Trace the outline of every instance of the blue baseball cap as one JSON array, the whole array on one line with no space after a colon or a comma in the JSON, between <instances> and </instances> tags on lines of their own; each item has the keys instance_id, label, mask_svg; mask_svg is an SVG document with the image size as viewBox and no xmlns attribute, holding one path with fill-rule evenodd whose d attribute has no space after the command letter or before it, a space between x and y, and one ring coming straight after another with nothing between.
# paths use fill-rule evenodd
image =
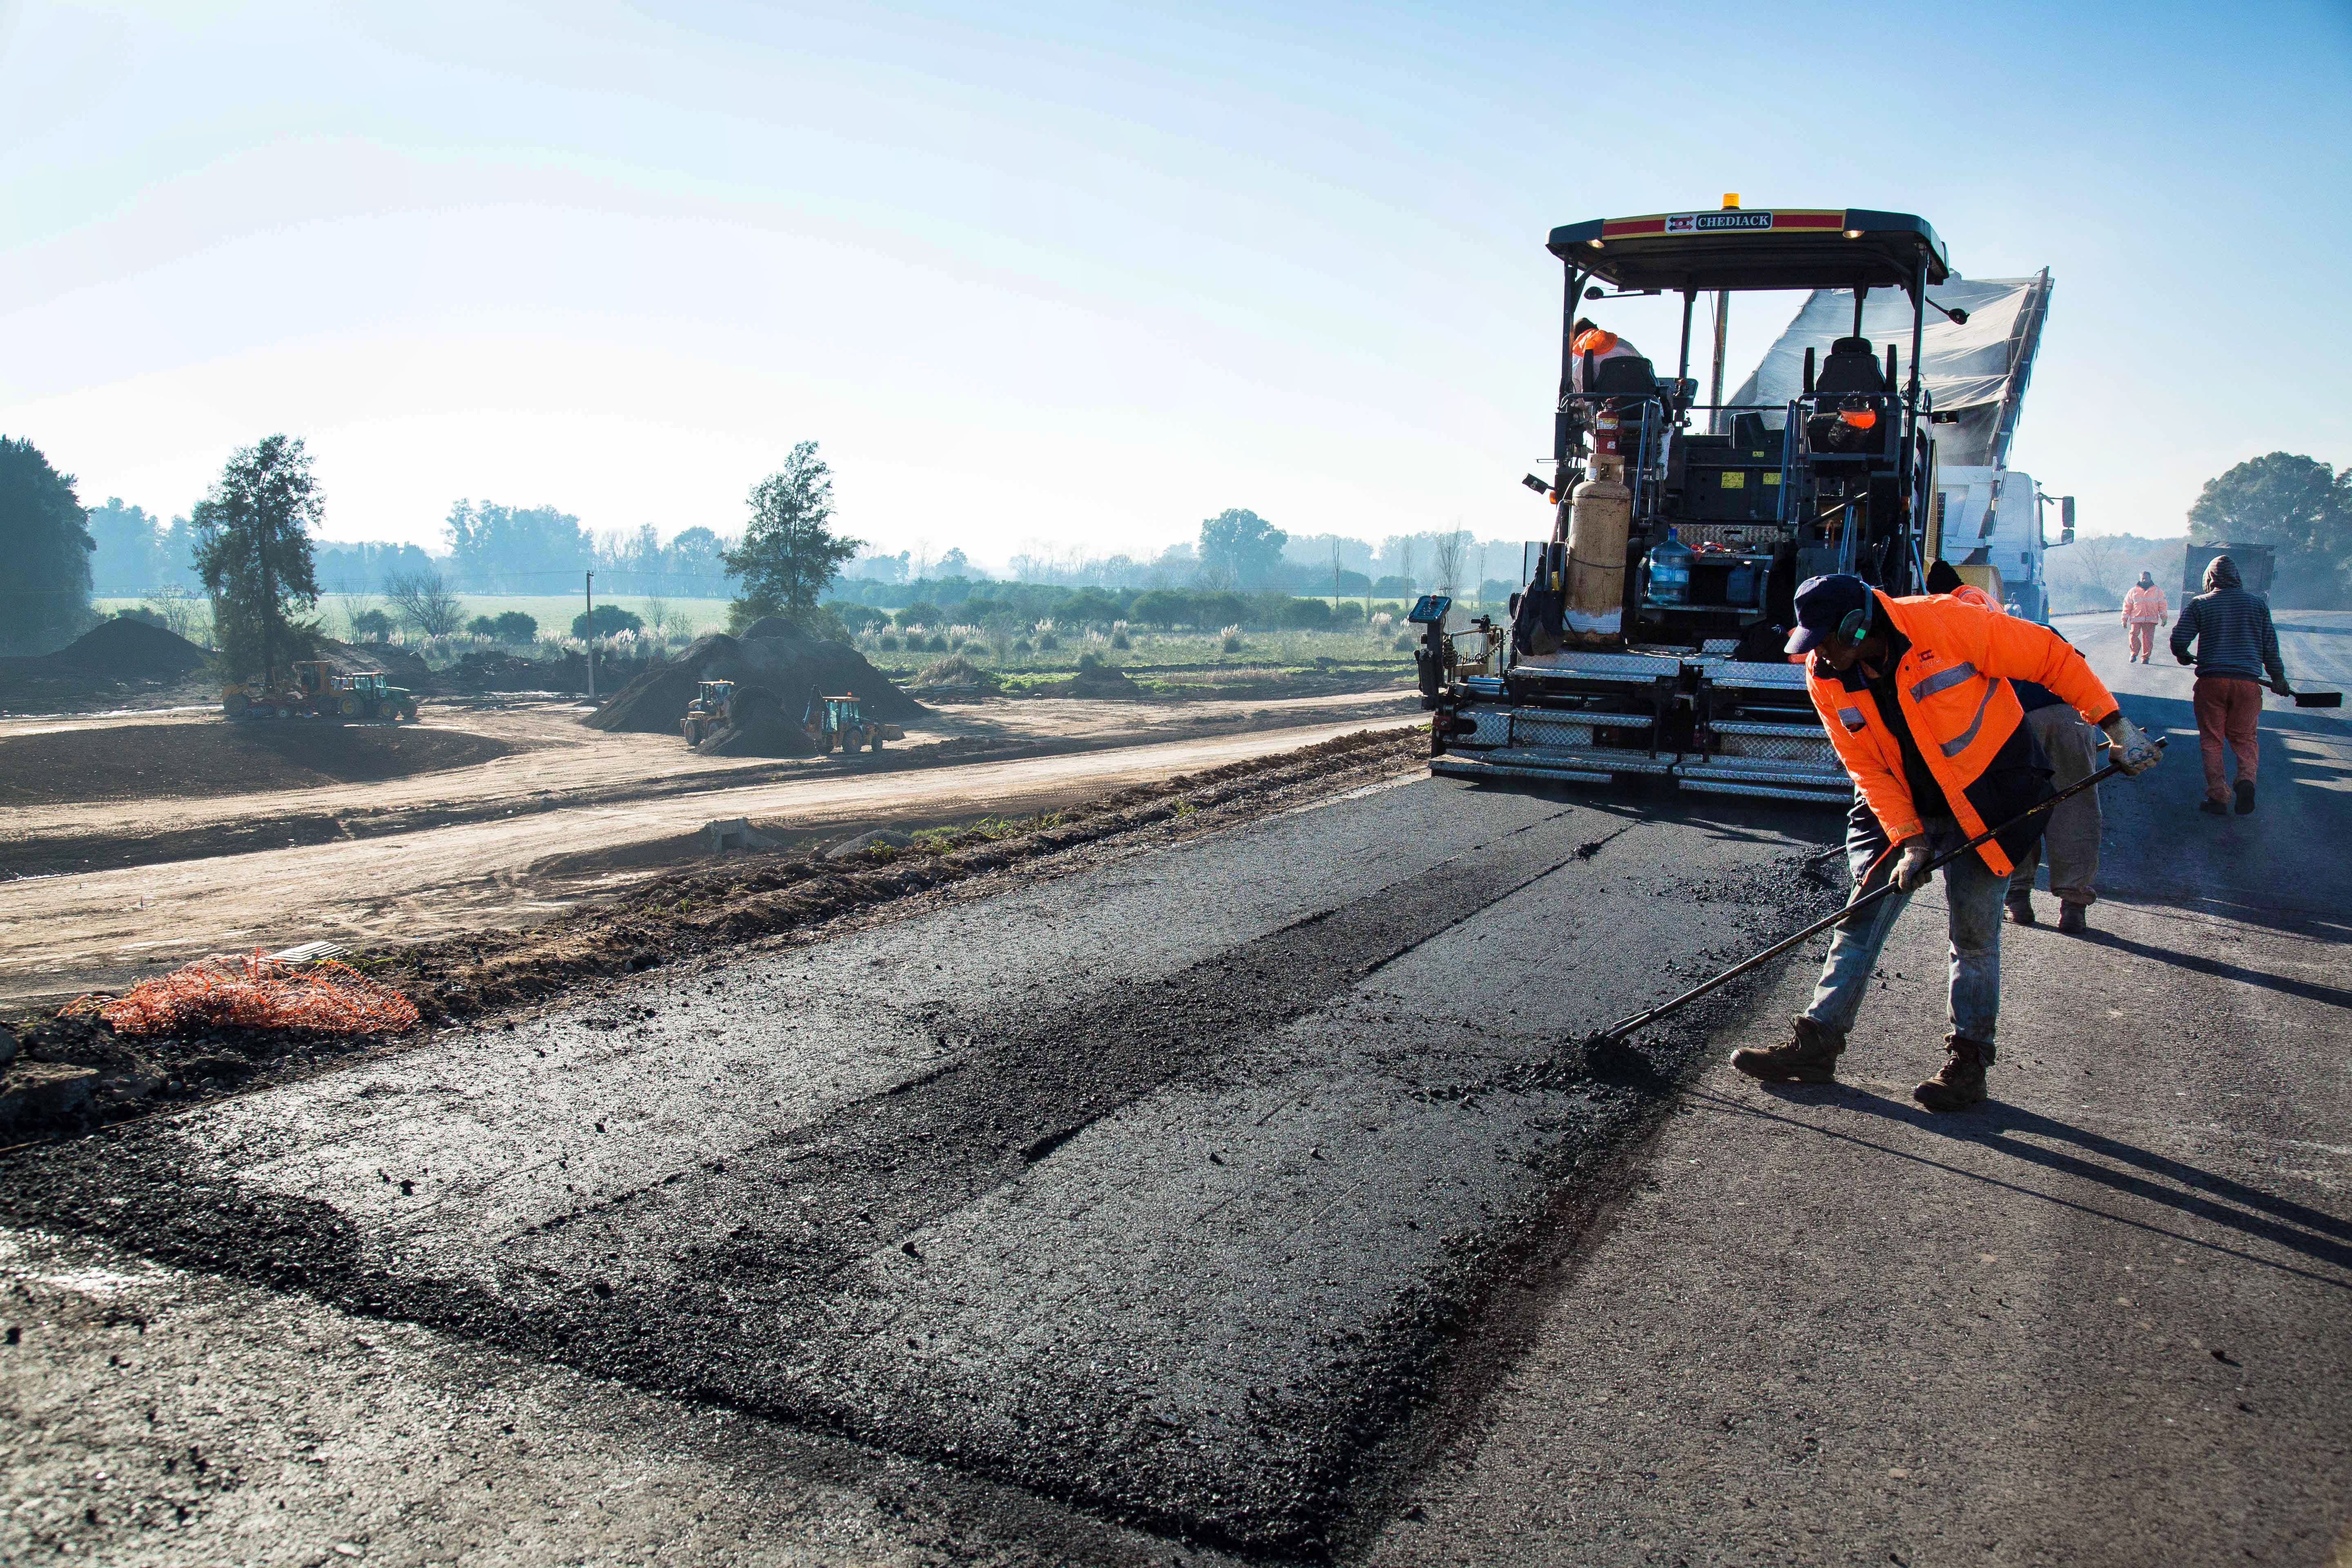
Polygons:
<instances>
[{"instance_id":1,"label":"blue baseball cap","mask_svg":"<svg viewBox=\"0 0 2352 1568\"><path fill-rule=\"evenodd\" d=\"M1790 655L1807 653L1838 634L1850 615L1869 610L1871 589L1861 578L1845 573L1811 577L1799 587L1793 599L1798 623L1787 640L1784 650Z\"/></svg>"}]
</instances>

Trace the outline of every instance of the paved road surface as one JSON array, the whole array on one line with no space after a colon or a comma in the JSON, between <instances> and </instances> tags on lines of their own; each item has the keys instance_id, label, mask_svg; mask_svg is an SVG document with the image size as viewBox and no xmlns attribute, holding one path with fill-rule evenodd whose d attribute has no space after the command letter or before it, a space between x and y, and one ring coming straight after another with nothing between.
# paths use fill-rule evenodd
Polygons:
<instances>
[{"instance_id":1,"label":"paved road surface","mask_svg":"<svg viewBox=\"0 0 2352 1568\"><path fill-rule=\"evenodd\" d=\"M1844 1089L1778 1094L1716 1071L1678 1091L1676 1065L1773 1032L1806 978L1790 971L1623 1058L1589 1064L1559 1045L1791 926L1825 895L1798 872L1833 825L1791 807L1496 792L1425 778L830 943L721 968L657 972L530 1022L9 1162L0 1197L17 1223L79 1229L65 1242L21 1232L11 1418L26 1434L5 1530L130 1561L314 1561L340 1542L378 1559L625 1560L653 1538L687 1562L1195 1561L1202 1543L1443 1563L2329 1561L2352 1503L2352 1243L2343 887L2340 721L2287 712L2260 816L2211 822L2182 748L2151 780L2109 789L2112 868L2092 942L2014 931L1997 1110L1958 1122L1915 1115L1905 1092L1938 1058L1941 956L1926 903L1907 914ZM2167 723L2169 669L2118 675L2136 717Z\"/></svg>"},{"instance_id":2,"label":"paved road surface","mask_svg":"<svg viewBox=\"0 0 2352 1568\"><path fill-rule=\"evenodd\" d=\"M1524 1353L1445 1462L1424 1473L1370 1555L1378 1563L2352 1563L2352 867L2341 849L2352 829L2352 725L2271 700L2258 814L2216 821L2195 811L2202 792L2186 669L2126 666L2121 630L2074 617L2063 623L2139 721L2175 742L2156 773L2105 788L2106 869L2088 942L2041 928L2007 931L1997 1109L1961 1120L1925 1116L1907 1089L1941 1059L1941 905L1922 898L1903 917L1838 1089L1769 1090L1719 1067L1698 1082L1594 1247L1528 1316ZM2316 687L2343 678L2352 616L2294 615L2282 627L2291 677ZM1810 963L1722 1045L1777 1040L1810 990Z\"/></svg>"}]
</instances>

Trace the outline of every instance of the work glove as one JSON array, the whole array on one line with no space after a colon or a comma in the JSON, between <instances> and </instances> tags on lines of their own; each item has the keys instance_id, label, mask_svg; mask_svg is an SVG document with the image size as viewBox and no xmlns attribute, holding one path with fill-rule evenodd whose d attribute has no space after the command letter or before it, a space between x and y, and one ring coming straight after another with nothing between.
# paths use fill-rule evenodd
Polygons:
<instances>
[{"instance_id":1,"label":"work glove","mask_svg":"<svg viewBox=\"0 0 2352 1568\"><path fill-rule=\"evenodd\" d=\"M2126 776L2136 776L2153 767L2160 758L2160 751L2128 719L2118 713L2106 721L2103 728L2110 742L2109 758Z\"/></svg>"},{"instance_id":2,"label":"work glove","mask_svg":"<svg viewBox=\"0 0 2352 1568\"><path fill-rule=\"evenodd\" d=\"M1905 845L1902 858L1895 870L1893 879L1897 889L1906 894L1916 890L1929 879L1929 867L1934 857L1925 841L1914 841Z\"/></svg>"},{"instance_id":3,"label":"work glove","mask_svg":"<svg viewBox=\"0 0 2352 1568\"><path fill-rule=\"evenodd\" d=\"M2277 681L2269 683L2271 689L2274 693L2283 697L2292 698L2294 694L2291 687L2285 681Z\"/></svg>"}]
</instances>

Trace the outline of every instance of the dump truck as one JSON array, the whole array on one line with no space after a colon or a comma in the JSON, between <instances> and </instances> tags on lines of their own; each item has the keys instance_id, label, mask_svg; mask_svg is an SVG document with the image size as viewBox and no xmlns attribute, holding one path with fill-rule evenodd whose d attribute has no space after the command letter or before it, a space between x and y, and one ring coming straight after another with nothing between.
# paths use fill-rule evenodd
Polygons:
<instances>
[{"instance_id":1,"label":"dump truck","mask_svg":"<svg viewBox=\"0 0 2352 1568\"><path fill-rule=\"evenodd\" d=\"M1566 274L1560 390L1553 413L1553 476L1522 480L1553 506L1550 537L1528 545L1506 637L1485 626L1454 627L1444 606L1416 605L1433 771L1458 776L1592 783L1650 777L1689 790L1846 805L1853 791L1807 697L1802 669L1781 651L1798 584L1819 574L1852 572L1892 595L1919 593L1937 548L1939 502L1953 540L1966 531L1975 479L1940 488L1937 432L1978 436L1961 467L1999 470L2047 300L2047 274L2032 288L2004 282L2000 309L1958 340L1929 333L1928 318L1965 328L1972 311L1945 296L1963 289L1932 226L1916 215L1864 209L1742 209L1732 198L1719 210L1591 220L1554 229L1548 245ZM1579 354L1574 330L1588 300L1676 295L1682 300L1679 361L1670 376L1642 356ZM1745 387L1722 398L1720 324L1734 293L1807 289L1807 303ZM1690 372L1693 314L1701 294L1713 295L1718 328L1716 371L1706 401ZM1998 370L1946 363L1981 350L1989 339Z\"/></svg>"},{"instance_id":2,"label":"dump truck","mask_svg":"<svg viewBox=\"0 0 2352 1568\"><path fill-rule=\"evenodd\" d=\"M419 712L414 692L393 685L383 671L337 672L325 660L293 661L289 679L275 684L260 681L234 681L223 688L222 707L226 718L242 721L319 718L336 722L380 722L414 721Z\"/></svg>"},{"instance_id":3,"label":"dump truck","mask_svg":"<svg viewBox=\"0 0 2352 1568\"><path fill-rule=\"evenodd\" d=\"M2270 591L2275 574L2275 553L2273 546L2242 542L2189 543L2186 546L2182 591L2183 602L2204 593L2203 575L2213 558L2227 554L2239 570L2242 586L2248 592L2266 595Z\"/></svg>"}]
</instances>

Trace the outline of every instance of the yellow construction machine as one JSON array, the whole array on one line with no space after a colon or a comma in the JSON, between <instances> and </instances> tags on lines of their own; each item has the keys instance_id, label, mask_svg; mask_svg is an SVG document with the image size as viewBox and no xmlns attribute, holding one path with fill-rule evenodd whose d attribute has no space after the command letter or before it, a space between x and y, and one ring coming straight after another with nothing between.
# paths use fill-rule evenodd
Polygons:
<instances>
[{"instance_id":1,"label":"yellow construction machine","mask_svg":"<svg viewBox=\"0 0 2352 1568\"><path fill-rule=\"evenodd\" d=\"M239 721L319 718L336 722L414 721L419 712L414 692L392 685L384 671L337 673L325 661L294 661L289 679L282 682L233 681L225 686L221 701L225 717Z\"/></svg>"}]
</instances>

